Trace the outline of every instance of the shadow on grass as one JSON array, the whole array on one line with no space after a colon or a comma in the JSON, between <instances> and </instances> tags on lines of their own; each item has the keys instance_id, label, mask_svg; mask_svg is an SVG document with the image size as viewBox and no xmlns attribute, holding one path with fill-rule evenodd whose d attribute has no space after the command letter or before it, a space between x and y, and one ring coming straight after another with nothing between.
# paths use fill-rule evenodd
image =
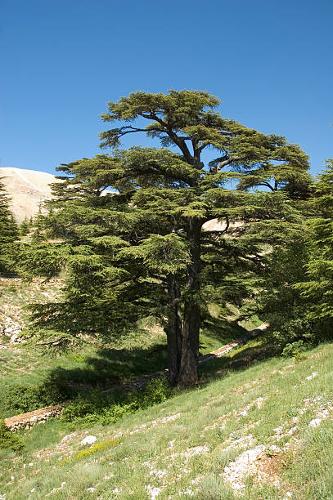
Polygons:
<instances>
[{"instance_id":1,"label":"shadow on grass","mask_svg":"<svg viewBox=\"0 0 333 500\"><path fill-rule=\"evenodd\" d=\"M71 369L65 368L57 368L51 372L47 384L50 388L58 389L65 399L70 399L78 395L83 396L90 390L106 391L114 386L122 386L125 391L126 386L130 386L131 382L140 379L149 381L152 375L161 373L167 366L167 353L165 345L157 345L147 348L123 349L102 348L97 351L95 355L85 359L85 366ZM219 347L236 339L242 339L245 343L249 336L249 332L237 324L211 318L205 325L205 336L219 339ZM138 382L137 387L142 386Z\"/></svg>"},{"instance_id":2,"label":"shadow on grass","mask_svg":"<svg viewBox=\"0 0 333 500\"><path fill-rule=\"evenodd\" d=\"M85 367L65 368L57 368L52 370L47 380L44 385L56 394L58 394L58 399L68 400L78 396L82 397L89 396L89 391L105 391L110 388L127 384L132 380L148 374L164 370L167 364L167 355L165 346L161 345L157 345L149 348L141 349L121 349L103 348L96 351L96 355L85 358Z\"/></svg>"},{"instance_id":3,"label":"shadow on grass","mask_svg":"<svg viewBox=\"0 0 333 500\"><path fill-rule=\"evenodd\" d=\"M143 388L151 379L163 376L163 372L167 365L167 355L166 348L163 344L143 349L117 349L105 348L99 349L94 357L88 357L85 361L85 366L71 369L57 368L51 372L48 379L45 383L45 388L57 395L57 401L73 399L77 397L89 399L91 391L103 393L116 394L130 392ZM276 351L268 342L254 347L245 347L238 353L231 357L213 358L199 366L199 372L202 384L212 379L223 376L224 371L245 369L259 361L275 355ZM210 323L220 329L214 329L216 337L220 338L222 345L237 340L244 344L263 332L257 331L249 332L235 323L225 328L225 322L215 320Z\"/></svg>"},{"instance_id":4,"label":"shadow on grass","mask_svg":"<svg viewBox=\"0 0 333 500\"><path fill-rule=\"evenodd\" d=\"M279 354L281 350L269 340L269 335L258 330L254 330L239 338L245 344L240 350L231 356L217 357L211 359L206 363L200 365L199 368L201 383L205 384L210 382L215 379L220 378L227 374L227 373L245 370L256 364L267 360ZM258 344L246 346L246 342L256 338L258 337Z\"/></svg>"},{"instance_id":5,"label":"shadow on grass","mask_svg":"<svg viewBox=\"0 0 333 500\"><path fill-rule=\"evenodd\" d=\"M120 419L125 415L160 403L179 393L180 389L173 390L168 386L165 377L158 376L140 377L145 382L138 386L128 385L114 385L107 390L103 390L103 386L99 385L95 386L94 390L86 391L79 391L71 394L71 403L65 407L64 414L65 419L74 425L86 427L96 423L108 425ZM263 361L276 354L270 343L264 343L247 347L245 346L231 357L218 358L212 359L200 365L200 385L204 386L215 379L222 378L232 371L245 370L258 361ZM57 377L57 385L61 380L58 373L54 373ZM150 364L151 368L156 368L156 364ZM147 375L147 367L145 363L145 371ZM94 363L94 370L98 364ZM254 337L248 334L248 338ZM140 375L137 371L135 375Z\"/></svg>"},{"instance_id":6,"label":"shadow on grass","mask_svg":"<svg viewBox=\"0 0 333 500\"><path fill-rule=\"evenodd\" d=\"M215 339L216 340L220 341L221 345L234 341L234 340L242 337L247 338L248 332L245 328L238 324L237 321L228 321L224 319L209 317L204 320L203 325L203 331L207 336Z\"/></svg>"},{"instance_id":7,"label":"shadow on grass","mask_svg":"<svg viewBox=\"0 0 333 500\"><path fill-rule=\"evenodd\" d=\"M100 348L96 353L84 359L84 364L78 367L58 367L52 370L42 384L25 393L23 401L22 387L8 395L8 408L17 407L17 413L28 411L52 404L65 402L77 405L79 413L101 413L115 405L125 405L136 400L135 407L140 408L139 400L146 398L145 406L148 400L144 394L147 386L150 391L155 389L149 386L152 379L160 377L167 364L167 355L165 345L160 345L129 349ZM222 378L228 372L232 371L245 370L255 363L275 355L277 351L267 342L262 341L260 345L245 347L230 357L214 358L199 366L200 385L204 385L217 378ZM240 340L244 343L255 336L257 332L248 332L237 324L229 324L227 329L224 322L214 320L210 322L211 331L221 340L222 345L229 341ZM159 388L159 396L149 397L153 404L165 399L165 394L171 394L169 389Z\"/></svg>"},{"instance_id":8,"label":"shadow on grass","mask_svg":"<svg viewBox=\"0 0 333 500\"><path fill-rule=\"evenodd\" d=\"M73 352L73 366L50 368L46 376L34 383L27 381L11 383L6 383L0 386L0 396L1 402L0 417L7 417L34 410L50 405L71 401L79 398L89 400L99 394L102 400L103 392L110 388L121 387L132 379L136 379L148 373L152 373L165 369L167 362L167 355L164 345L159 344L154 346L139 348L127 349L121 348L115 349L103 347L83 358L78 354L80 365L77 367L76 356Z\"/></svg>"}]
</instances>

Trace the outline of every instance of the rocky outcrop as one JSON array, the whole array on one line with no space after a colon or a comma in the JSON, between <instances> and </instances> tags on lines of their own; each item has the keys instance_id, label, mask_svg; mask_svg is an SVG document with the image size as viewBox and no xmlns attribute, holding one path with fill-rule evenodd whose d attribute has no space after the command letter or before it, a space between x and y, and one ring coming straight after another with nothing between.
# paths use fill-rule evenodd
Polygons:
<instances>
[{"instance_id":1,"label":"rocky outcrop","mask_svg":"<svg viewBox=\"0 0 333 500\"><path fill-rule=\"evenodd\" d=\"M21 342L22 342L21 331L22 333L22 325L17 322L10 317L8 317L4 316L2 321L0 322L2 323L0 327L0 334L8 339L11 344L17 344Z\"/></svg>"},{"instance_id":2,"label":"rocky outcrop","mask_svg":"<svg viewBox=\"0 0 333 500\"><path fill-rule=\"evenodd\" d=\"M13 431L23 428L27 428L31 427L37 423L45 422L47 420L52 417L57 416L62 412L63 406L61 405L55 405L40 409L30 412L18 415L5 419L4 422L7 428Z\"/></svg>"}]
</instances>

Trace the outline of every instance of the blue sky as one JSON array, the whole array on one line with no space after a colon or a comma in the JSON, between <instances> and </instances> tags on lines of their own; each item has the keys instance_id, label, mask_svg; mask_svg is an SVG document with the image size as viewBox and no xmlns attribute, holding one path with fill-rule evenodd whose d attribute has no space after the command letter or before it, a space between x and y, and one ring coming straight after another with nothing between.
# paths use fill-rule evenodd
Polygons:
<instances>
[{"instance_id":1,"label":"blue sky","mask_svg":"<svg viewBox=\"0 0 333 500\"><path fill-rule=\"evenodd\" d=\"M222 114L264 132L285 135L290 142L298 143L311 157L312 172L317 173L322 168L325 159L333 156L333 37L332 32L333 0L169 0L165 2L152 0L0 0L0 59L1 63L0 92L0 165L21 167L54 172L56 165L99 153L99 133L105 126L98 117L105 111L107 102L137 90L157 92L173 89L198 89L206 90L220 97Z\"/></svg>"}]
</instances>

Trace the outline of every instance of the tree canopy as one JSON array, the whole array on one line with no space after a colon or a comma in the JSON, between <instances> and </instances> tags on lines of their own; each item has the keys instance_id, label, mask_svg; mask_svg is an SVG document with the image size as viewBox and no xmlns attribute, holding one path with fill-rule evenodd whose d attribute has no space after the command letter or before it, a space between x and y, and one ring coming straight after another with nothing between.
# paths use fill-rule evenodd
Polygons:
<instances>
[{"instance_id":1,"label":"tree canopy","mask_svg":"<svg viewBox=\"0 0 333 500\"><path fill-rule=\"evenodd\" d=\"M0 274L5 274L10 273L13 269L14 262L13 261L14 251L13 244L18 236L17 226L9 207L9 201L3 184L0 178Z\"/></svg>"},{"instance_id":2,"label":"tree canopy","mask_svg":"<svg viewBox=\"0 0 333 500\"><path fill-rule=\"evenodd\" d=\"M206 92L192 91L171 91L167 94L134 93L108 105L108 112L102 116L104 122L117 124L101 134L103 148L111 148L111 154L100 154L93 158L85 158L59 167L63 181L54 186L55 199L51 203L47 224L49 233L59 238L57 245L69 270L64 303L44 309L44 316L49 321L61 321L74 330L115 330L144 316L152 315L159 319L167 334L170 379L173 384L190 385L196 383L200 327L209 302L213 300L223 303L231 297L240 303L243 296L253 295L265 266L266 254L263 245L281 244L290 227L298 221L297 200L307 196L309 179L307 157L297 145L290 144L281 136L264 134L221 116L217 109L219 100ZM126 150L119 149L122 138L130 134L145 134L153 140L159 140L161 148L137 146ZM222 224L209 231L204 224L217 218Z\"/></svg>"},{"instance_id":3,"label":"tree canopy","mask_svg":"<svg viewBox=\"0 0 333 500\"><path fill-rule=\"evenodd\" d=\"M325 171L320 175L317 183L315 184L313 196L310 203L314 215L308 220L309 234L308 243L309 259L307 265L307 279L299 283L297 287L301 292L307 302L308 318L315 321L321 325L322 333L326 336L332 337L333 313L333 161L331 158L327 163Z\"/></svg>"}]
</instances>

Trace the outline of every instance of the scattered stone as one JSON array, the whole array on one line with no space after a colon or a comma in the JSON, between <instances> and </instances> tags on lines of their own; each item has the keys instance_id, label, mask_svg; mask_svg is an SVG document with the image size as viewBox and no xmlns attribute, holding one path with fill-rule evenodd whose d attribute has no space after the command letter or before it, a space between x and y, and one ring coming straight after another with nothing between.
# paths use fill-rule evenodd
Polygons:
<instances>
[{"instance_id":1,"label":"scattered stone","mask_svg":"<svg viewBox=\"0 0 333 500\"><path fill-rule=\"evenodd\" d=\"M188 489L182 490L179 492L179 495L183 496L183 495L191 497L196 495L195 494L194 491L190 488L186 488Z\"/></svg>"},{"instance_id":2,"label":"scattered stone","mask_svg":"<svg viewBox=\"0 0 333 500\"><path fill-rule=\"evenodd\" d=\"M157 419L151 422L152 426L160 425L161 424L165 424L174 421L180 417L182 413L178 413L176 414Z\"/></svg>"},{"instance_id":3,"label":"scattered stone","mask_svg":"<svg viewBox=\"0 0 333 500\"><path fill-rule=\"evenodd\" d=\"M44 422L50 418L59 415L62 411L63 407L60 405L54 405L30 412L18 415L4 420L5 426L11 430L16 430L22 428L28 428L32 426L37 423Z\"/></svg>"},{"instance_id":4,"label":"scattered stone","mask_svg":"<svg viewBox=\"0 0 333 500\"><path fill-rule=\"evenodd\" d=\"M203 431L213 430L217 428L221 429L219 430L224 430L225 426L226 426L226 422L233 413L234 412L230 412L217 418L213 423L208 425L204 427Z\"/></svg>"},{"instance_id":5,"label":"scattered stone","mask_svg":"<svg viewBox=\"0 0 333 500\"><path fill-rule=\"evenodd\" d=\"M191 481L192 486L193 485L197 485L201 483L200 482L203 480L204 476L202 475L200 475L198 476Z\"/></svg>"},{"instance_id":6,"label":"scattered stone","mask_svg":"<svg viewBox=\"0 0 333 500\"><path fill-rule=\"evenodd\" d=\"M135 428L127 434L132 435L141 432L145 430L149 427L149 424L151 428L158 427L161 425L163 425L176 420L177 419L181 416L181 412L176 414L164 417L151 421L150 423L143 424Z\"/></svg>"},{"instance_id":7,"label":"scattered stone","mask_svg":"<svg viewBox=\"0 0 333 500\"><path fill-rule=\"evenodd\" d=\"M306 377L306 380L309 381L313 380L314 378L318 376L318 372L313 372L312 374Z\"/></svg>"},{"instance_id":8,"label":"scattered stone","mask_svg":"<svg viewBox=\"0 0 333 500\"><path fill-rule=\"evenodd\" d=\"M261 409L262 406L265 399L264 397L258 397L255 401L254 403L257 408L260 409Z\"/></svg>"},{"instance_id":9,"label":"scattered stone","mask_svg":"<svg viewBox=\"0 0 333 500\"><path fill-rule=\"evenodd\" d=\"M66 443L72 440L76 435L76 434L74 431L73 433L66 435L62 438L61 443Z\"/></svg>"},{"instance_id":10,"label":"scattered stone","mask_svg":"<svg viewBox=\"0 0 333 500\"><path fill-rule=\"evenodd\" d=\"M231 443L223 450L226 451L232 449L239 448L244 449L255 445L256 441L252 434L247 435L239 438L237 439L233 439L233 434L230 435L231 439Z\"/></svg>"},{"instance_id":11,"label":"scattered stone","mask_svg":"<svg viewBox=\"0 0 333 500\"><path fill-rule=\"evenodd\" d=\"M246 407L238 413L238 416L240 416L244 417L248 415L248 412L250 408L248 405L247 407Z\"/></svg>"},{"instance_id":12,"label":"scattered stone","mask_svg":"<svg viewBox=\"0 0 333 500\"><path fill-rule=\"evenodd\" d=\"M286 434L290 436L291 436L297 432L298 428L297 426L294 426L292 427L288 430Z\"/></svg>"},{"instance_id":13,"label":"scattered stone","mask_svg":"<svg viewBox=\"0 0 333 500\"><path fill-rule=\"evenodd\" d=\"M240 411L237 414L238 417L244 417L248 415L249 411L253 408L261 409L264 401L266 399L263 397L258 397L258 398L247 405Z\"/></svg>"},{"instance_id":14,"label":"scattered stone","mask_svg":"<svg viewBox=\"0 0 333 500\"><path fill-rule=\"evenodd\" d=\"M15 321L10 317L5 317L4 320L1 333L5 336L9 338L9 342L13 344L21 343L22 339L23 338L19 338L22 331L22 328L20 324Z\"/></svg>"},{"instance_id":15,"label":"scattered stone","mask_svg":"<svg viewBox=\"0 0 333 500\"><path fill-rule=\"evenodd\" d=\"M184 456L187 460L193 457L194 456L209 452L209 447L206 445L202 445L204 446L198 446L190 448L183 453L182 456Z\"/></svg>"},{"instance_id":16,"label":"scattered stone","mask_svg":"<svg viewBox=\"0 0 333 500\"><path fill-rule=\"evenodd\" d=\"M151 500L155 500L160 493L161 492L161 488L150 486L152 485L148 485L146 488L149 494L150 494L150 498Z\"/></svg>"},{"instance_id":17,"label":"scattered stone","mask_svg":"<svg viewBox=\"0 0 333 500\"><path fill-rule=\"evenodd\" d=\"M154 469L150 471L150 475L158 479L162 479L163 478L167 475L167 471L163 470L154 470Z\"/></svg>"},{"instance_id":18,"label":"scattered stone","mask_svg":"<svg viewBox=\"0 0 333 500\"><path fill-rule=\"evenodd\" d=\"M80 443L83 446L91 445L93 444L97 441L97 437L92 435L89 435L82 439Z\"/></svg>"},{"instance_id":19,"label":"scattered stone","mask_svg":"<svg viewBox=\"0 0 333 500\"><path fill-rule=\"evenodd\" d=\"M283 435L283 426L280 426L273 429L273 430L276 440L278 440L282 439Z\"/></svg>"},{"instance_id":20,"label":"scattered stone","mask_svg":"<svg viewBox=\"0 0 333 500\"><path fill-rule=\"evenodd\" d=\"M64 488L66 484L66 482L62 482L60 486L61 487L56 488L53 488L49 493L44 496L46 497L52 496L56 493L64 489Z\"/></svg>"},{"instance_id":21,"label":"scattered stone","mask_svg":"<svg viewBox=\"0 0 333 500\"><path fill-rule=\"evenodd\" d=\"M105 475L103 478L103 480L107 481L113 478L111 477L114 477L114 474L110 473L112 474Z\"/></svg>"},{"instance_id":22,"label":"scattered stone","mask_svg":"<svg viewBox=\"0 0 333 500\"><path fill-rule=\"evenodd\" d=\"M256 473L256 462L262 455L265 450L265 445L259 445L255 447L244 452L236 458L236 460L232 462L224 468L224 480L229 483L232 488L237 491L242 490L245 486L244 481L247 476L252 475Z\"/></svg>"},{"instance_id":23,"label":"scattered stone","mask_svg":"<svg viewBox=\"0 0 333 500\"><path fill-rule=\"evenodd\" d=\"M332 411L332 404L333 403L329 402L325 404L322 404L318 410L317 410L315 418L310 421L308 425L311 427L316 427L320 425L323 420L327 419L330 415L330 411Z\"/></svg>"},{"instance_id":24,"label":"scattered stone","mask_svg":"<svg viewBox=\"0 0 333 500\"><path fill-rule=\"evenodd\" d=\"M111 491L111 493L116 494L120 494L122 491L122 489L117 487L115 488Z\"/></svg>"},{"instance_id":25,"label":"scattered stone","mask_svg":"<svg viewBox=\"0 0 333 500\"><path fill-rule=\"evenodd\" d=\"M272 444L267 449L267 455L275 455L282 452L282 450L279 446Z\"/></svg>"},{"instance_id":26,"label":"scattered stone","mask_svg":"<svg viewBox=\"0 0 333 500\"><path fill-rule=\"evenodd\" d=\"M319 426L322 420L323 419L317 418L315 418L310 421L308 425L311 427L315 427Z\"/></svg>"}]
</instances>

